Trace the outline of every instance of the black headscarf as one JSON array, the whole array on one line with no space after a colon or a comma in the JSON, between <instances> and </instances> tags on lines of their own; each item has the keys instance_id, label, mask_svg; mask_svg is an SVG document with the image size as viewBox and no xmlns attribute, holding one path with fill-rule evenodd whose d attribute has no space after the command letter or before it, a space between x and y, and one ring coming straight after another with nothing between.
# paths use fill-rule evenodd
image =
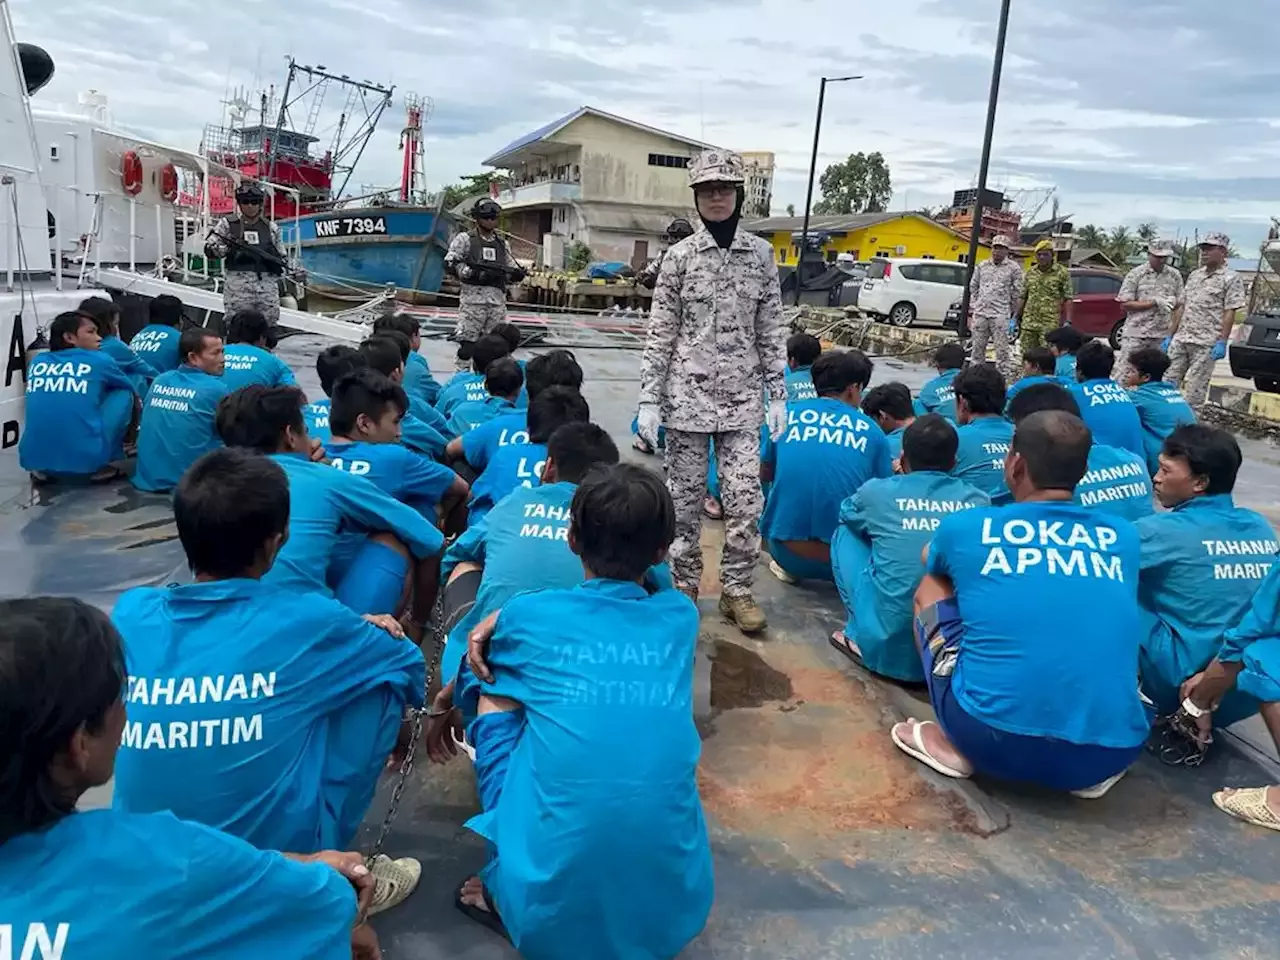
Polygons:
<instances>
[{"instance_id":1,"label":"black headscarf","mask_svg":"<svg viewBox=\"0 0 1280 960\"><path fill-rule=\"evenodd\" d=\"M739 184L736 189L736 201L734 210L730 217L720 222L713 222L709 221L699 213L700 218L721 249L729 249L740 221L745 198L745 188ZM696 189L695 191L695 209L696 207Z\"/></svg>"}]
</instances>

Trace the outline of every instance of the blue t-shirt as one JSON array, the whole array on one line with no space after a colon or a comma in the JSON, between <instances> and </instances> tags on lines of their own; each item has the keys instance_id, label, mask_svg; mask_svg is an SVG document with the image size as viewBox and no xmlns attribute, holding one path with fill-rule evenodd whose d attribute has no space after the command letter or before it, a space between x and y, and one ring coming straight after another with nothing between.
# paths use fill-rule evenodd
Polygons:
<instances>
[{"instance_id":1,"label":"blue t-shirt","mask_svg":"<svg viewBox=\"0 0 1280 960\"><path fill-rule=\"evenodd\" d=\"M817 394L812 379L811 366L804 366L793 369L789 368L784 377L788 403L817 399Z\"/></svg>"},{"instance_id":2,"label":"blue t-shirt","mask_svg":"<svg viewBox=\"0 0 1280 960\"><path fill-rule=\"evenodd\" d=\"M406 363L402 385L408 395L427 405L434 404L442 387L431 374L428 362L420 353L411 352Z\"/></svg>"},{"instance_id":3,"label":"blue t-shirt","mask_svg":"<svg viewBox=\"0 0 1280 960\"><path fill-rule=\"evenodd\" d=\"M997 504L1008 500L1010 496L1004 477L1005 458L1010 449L1014 430L1013 425L1001 416L983 416L957 428L958 442L956 465L951 474L971 484L986 493Z\"/></svg>"},{"instance_id":4,"label":"blue t-shirt","mask_svg":"<svg viewBox=\"0 0 1280 960\"><path fill-rule=\"evenodd\" d=\"M187 468L206 452L223 445L215 427L215 415L219 401L230 392L224 380L184 363L178 368L159 375L153 383L143 405L137 445L137 468L132 481L135 486L145 491L165 491L175 487Z\"/></svg>"},{"instance_id":5,"label":"blue t-shirt","mask_svg":"<svg viewBox=\"0 0 1280 960\"><path fill-rule=\"evenodd\" d=\"M1280 549L1275 531L1267 519L1251 510L1235 506L1230 494L1198 497L1135 524L1141 539L1142 555L1141 604L1151 616L1147 652L1166 665L1167 675L1186 677L1204 668L1217 651L1223 632L1239 622L1257 589L1268 574Z\"/></svg>"},{"instance_id":6,"label":"blue t-shirt","mask_svg":"<svg viewBox=\"0 0 1280 960\"><path fill-rule=\"evenodd\" d=\"M1067 353L1056 357L1055 364L1055 375L1068 383L1072 383L1076 382L1076 365L1077 359L1075 355Z\"/></svg>"},{"instance_id":7,"label":"blue t-shirt","mask_svg":"<svg viewBox=\"0 0 1280 960\"><path fill-rule=\"evenodd\" d=\"M1135 521L1154 513L1153 489L1142 458L1126 450L1094 443L1089 452L1087 472L1075 489L1074 502L1079 506L1093 508L1120 518Z\"/></svg>"},{"instance_id":8,"label":"blue t-shirt","mask_svg":"<svg viewBox=\"0 0 1280 960\"><path fill-rule=\"evenodd\" d=\"M331 400L327 397L304 406L303 415L308 434L311 438L319 440L323 443L328 443L332 437L329 423Z\"/></svg>"},{"instance_id":9,"label":"blue t-shirt","mask_svg":"<svg viewBox=\"0 0 1280 960\"><path fill-rule=\"evenodd\" d=\"M255 384L267 387L296 386L296 380L290 367L279 358L269 351L251 344L237 343L225 345L225 366L223 378L231 391Z\"/></svg>"},{"instance_id":10,"label":"blue t-shirt","mask_svg":"<svg viewBox=\"0 0 1280 960\"><path fill-rule=\"evenodd\" d=\"M886 434L886 439L888 444L891 460L897 460L902 454L903 443L906 427L900 427Z\"/></svg>"},{"instance_id":11,"label":"blue t-shirt","mask_svg":"<svg viewBox=\"0 0 1280 960\"><path fill-rule=\"evenodd\" d=\"M820 541L829 544L837 524L840 504L869 479L893 475L888 441L879 426L859 410L831 397L788 404L787 427L772 452L775 463L773 482L759 527L765 541Z\"/></svg>"},{"instance_id":12,"label":"blue t-shirt","mask_svg":"<svg viewBox=\"0 0 1280 960\"><path fill-rule=\"evenodd\" d=\"M1137 595L1140 558L1138 535L1131 525L1067 503L1029 502L968 510L941 521L925 562L929 573L951 578L964 630L950 687L962 709L981 722L1008 733L1111 748L1133 748L1146 740L1149 725L1137 688L1140 617Z\"/></svg>"},{"instance_id":13,"label":"blue t-shirt","mask_svg":"<svg viewBox=\"0 0 1280 960\"><path fill-rule=\"evenodd\" d=\"M179 344L181 333L180 328L159 324L151 324L141 329L129 342L129 346L135 354L145 361L159 374L178 368L183 363L179 353Z\"/></svg>"},{"instance_id":14,"label":"blue t-shirt","mask_svg":"<svg viewBox=\"0 0 1280 960\"><path fill-rule=\"evenodd\" d=\"M420 559L438 554L444 545L441 531L413 509L383 492L369 480L333 468L327 464L311 462L302 454L274 454L270 456L285 472L289 480L290 500L289 537L263 581L295 590L320 592L332 596L326 574L341 534L357 532L389 532L404 543L414 557Z\"/></svg>"},{"instance_id":15,"label":"blue t-shirt","mask_svg":"<svg viewBox=\"0 0 1280 960\"><path fill-rule=\"evenodd\" d=\"M483 873L516 949L525 957L564 956L567 942L580 957L674 957L703 928L713 900L712 858L696 780L701 743L693 718L693 672L699 619L693 603L675 590L650 594L637 583L593 579L570 589L539 591L510 599L499 614L488 655L494 682L483 691L521 703L522 729L510 752L501 796L495 807L468 820L467 826L494 844L498 856ZM477 737L477 764L487 763L486 744Z\"/></svg>"},{"instance_id":16,"label":"blue t-shirt","mask_svg":"<svg viewBox=\"0 0 1280 960\"><path fill-rule=\"evenodd\" d=\"M339 442L331 440L325 445L331 466L356 476L364 476L387 494L419 511L430 519L434 519L433 511L458 477L452 469L398 444L379 444L363 442Z\"/></svg>"},{"instance_id":17,"label":"blue t-shirt","mask_svg":"<svg viewBox=\"0 0 1280 960\"><path fill-rule=\"evenodd\" d=\"M72 813L46 829L6 839L0 859L0 916L13 941L0 956L36 960L87 958L145 958L149 960L237 960L248 957L304 957L316 960L351 960L350 931L356 915L356 897L350 882L325 864L296 862L272 851L263 851L225 833L163 813L140 815L106 809Z\"/></svg>"},{"instance_id":18,"label":"blue t-shirt","mask_svg":"<svg viewBox=\"0 0 1280 960\"><path fill-rule=\"evenodd\" d=\"M953 382L960 372L960 369L950 369L929 380L921 389L915 403L916 415L924 415L928 413L937 413L954 422L956 418L956 409Z\"/></svg>"},{"instance_id":19,"label":"blue t-shirt","mask_svg":"<svg viewBox=\"0 0 1280 960\"><path fill-rule=\"evenodd\" d=\"M401 421L401 443L410 449L433 459L443 456L449 439L411 413L406 413Z\"/></svg>"},{"instance_id":20,"label":"blue t-shirt","mask_svg":"<svg viewBox=\"0 0 1280 960\"><path fill-rule=\"evenodd\" d=\"M1197 417L1179 390L1170 384L1161 381L1145 383L1129 392L1138 413L1143 436L1143 451L1149 473L1154 476L1159 468L1159 454L1165 439L1179 426L1197 423Z\"/></svg>"},{"instance_id":21,"label":"blue t-shirt","mask_svg":"<svg viewBox=\"0 0 1280 960\"><path fill-rule=\"evenodd\" d=\"M1128 450L1145 457L1141 423L1137 409L1128 391L1109 378L1092 380L1072 385L1071 389L1080 407L1084 421L1091 431L1095 442Z\"/></svg>"},{"instance_id":22,"label":"blue t-shirt","mask_svg":"<svg viewBox=\"0 0 1280 960\"><path fill-rule=\"evenodd\" d=\"M135 391L133 383L110 356L100 350L70 349L41 353L32 360L26 374L25 411L26 424L19 441L19 461L22 468L29 471L86 475L95 473L120 453L109 448L115 443L112 435L117 425L104 423L102 406L110 394L122 392L132 396Z\"/></svg>"},{"instance_id":23,"label":"blue t-shirt","mask_svg":"<svg viewBox=\"0 0 1280 960\"><path fill-rule=\"evenodd\" d=\"M1019 393L1030 387L1042 384L1052 384L1070 390L1072 385L1056 375L1049 376L1040 374L1026 376L1017 381L1009 387L1006 396L1005 414L1008 415L1009 408L1012 401Z\"/></svg>"},{"instance_id":24,"label":"blue t-shirt","mask_svg":"<svg viewBox=\"0 0 1280 960\"><path fill-rule=\"evenodd\" d=\"M547 454L546 444L522 443L512 443L498 449L472 485L472 495L469 505L469 517L471 523L481 517L513 490L519 487L535 487L539 485Z\"/></svg>"},{"instance_id":25,"label":"blue t-shirt","mask_svg":"<svg viewBox=\"0 0 1280 960\"><path fill-rule=\"evenodd\" d=\"M446 418L450 417L457 406L465 402L482 402L490 395L485 385L485 375L474 372L459 372L440 391L435 404L436 409Z\"/></svg>"},{"instance_id":26,"label":"blue t-shirt","mask_svg":"<svg viewBox=\"0 0 1280 960\"><path fill-rule=\"evenodd\" d=\"M407 413L429 426L447 440L457 435L452 432L447 419L434 407L412 394L407 394L409 403Z\"/></svg>"},{"instance_id":27,"label":"blue t-shirt","mask_svg":"<svg viewBox=\"0 0 1280 960\"><path fill-rule=\"evenodd\" d=\"M244 578L159 588L145 587L124 592L111 615L125 642L129 678L124 696L128 716L116 765L113 807L136 814L163 811L223 830L260 848L306 854L347 844L351 838L336 835L337 819L328 809L342 799L326 797L325 787L331 767L359 766L352 758L335 756L328 731L355 701L383 691L404 705L422 705L425 665L419 648L369 623L333 599Z\"/></svg>"},{"instance_id":28,"label":"blue t-shirt","mask_svg":"<svg viewBox=\"0 0 1280 960\"><path fill-rule=\"evenodd\" d=\"M478 472L483 471L499 448L515 444L528 443L527 411L513 411L501 414L467 432L462 438L463 453L467 463Z\"/></svg>"},{"instance_id":29,"label":"blue t-shirt","mask_svg":"<svg viewBox=\"0 0 1280 960\"><path fill-rule=\"evenodd\" d=\"M504 414L512 412L515 408L509 399L487 394L483 401L465 401L454 406L449 421L449 428L454 436L461 436L478 426Z\"/></svg>"},{"instance_id":30,"label":"blue t-shirt","mask_svg":"<svg viewBox=\"0 0 1280 960\"><path fill-rule=\"evenodd\" d=\"M147 390L159 371L141 358L117 336L112 335L102 338L100 351L111 357L133 384L135 391L140 397L145 396Z\"/></svg>"}]
</instances>

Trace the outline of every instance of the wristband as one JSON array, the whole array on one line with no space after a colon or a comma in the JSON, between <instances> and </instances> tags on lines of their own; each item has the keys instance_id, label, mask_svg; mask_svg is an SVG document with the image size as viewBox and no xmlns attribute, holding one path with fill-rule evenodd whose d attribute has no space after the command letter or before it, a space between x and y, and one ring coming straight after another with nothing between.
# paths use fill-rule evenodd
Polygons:
<instances>
[{"instance_id":1,"label":"wristband","mask_svg":"<svg viewBox=\"0 0 1280 960\"><path fill-rule=\"evenodd\" d=\"M1195 719L1199 719L1212 713L1211 709L1202 708L1195 704L1189 695L1181 704L1181 709L1190 716Z\"/></svg>"}]
</instances>

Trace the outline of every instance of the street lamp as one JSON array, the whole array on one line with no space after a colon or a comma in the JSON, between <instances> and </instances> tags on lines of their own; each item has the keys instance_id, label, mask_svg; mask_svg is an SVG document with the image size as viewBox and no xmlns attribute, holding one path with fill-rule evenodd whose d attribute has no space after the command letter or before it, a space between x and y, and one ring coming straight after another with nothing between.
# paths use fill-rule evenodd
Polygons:
<instances>
[{"instance_id":1,"label":"street lamp","mask_svg":"<svg viewBox=\"0 0 1280 960\"><path fill-rule=\"evenodd\" d=\"M815 179L822 117L825 95L825 88L828 83L835 83L864 79L861 75L830 78L821 78L810 167L804 212L801 239L795 274L796 282L794 300L794 305L800 306L802 267L807 245L813 191Z\"/></svg>"},{"instance_id":2,"label":"street lamp","mask_svg":"<svg viewBox=\"0 0 1280 960\"><path fill-rule=\"evenodd\" d=\"M998 100L1011 0L1002 0L997 36L984 138L980 161L977 192L974 205L966 275L962 298L957 334L960 339L967 338L969 331L970 286L979 248L984 195L986 187Z\"/></svg>"}]
</instances>

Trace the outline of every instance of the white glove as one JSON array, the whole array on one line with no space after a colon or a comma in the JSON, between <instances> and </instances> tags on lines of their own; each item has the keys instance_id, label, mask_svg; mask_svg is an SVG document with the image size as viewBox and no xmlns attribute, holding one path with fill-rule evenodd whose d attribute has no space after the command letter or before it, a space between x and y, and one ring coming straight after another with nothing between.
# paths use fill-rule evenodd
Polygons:
<instances>
[{"instance_id":1,"label":"white glove","mask_svg":"<svg viewBox=\"0 0 1280 960\"><path fill-rule=\"evenodd\" d=\"M768 403L766 414L766 420L771 440L777 442L786 430L787 418L786 401L781 399L771 399Z\"/></svg>"},{"instance_id":2,"label":"white glove","mask_svg":"<svg viewBox=\"0 0 1280 960\"><path fill-rule=\"evenodd\" d=\"M1171 313L1174 309L1177 301L1173 298L1166 297L1160 298L1155 301L1157 307L1160 312Z\"/></svg>"},{"instance_id":3,"label":"white glove","mask_svg":"<svg viewBox=\"0 0 1280 960\"><path fill-rule=\"evenodd\" d=\"M638 408L637 419L637 427L639 436L653 448L656 449L658 445L658 434L661 423L661 419L658 405L653 403L641 403Z\"/></svg>"}]
</instances>

